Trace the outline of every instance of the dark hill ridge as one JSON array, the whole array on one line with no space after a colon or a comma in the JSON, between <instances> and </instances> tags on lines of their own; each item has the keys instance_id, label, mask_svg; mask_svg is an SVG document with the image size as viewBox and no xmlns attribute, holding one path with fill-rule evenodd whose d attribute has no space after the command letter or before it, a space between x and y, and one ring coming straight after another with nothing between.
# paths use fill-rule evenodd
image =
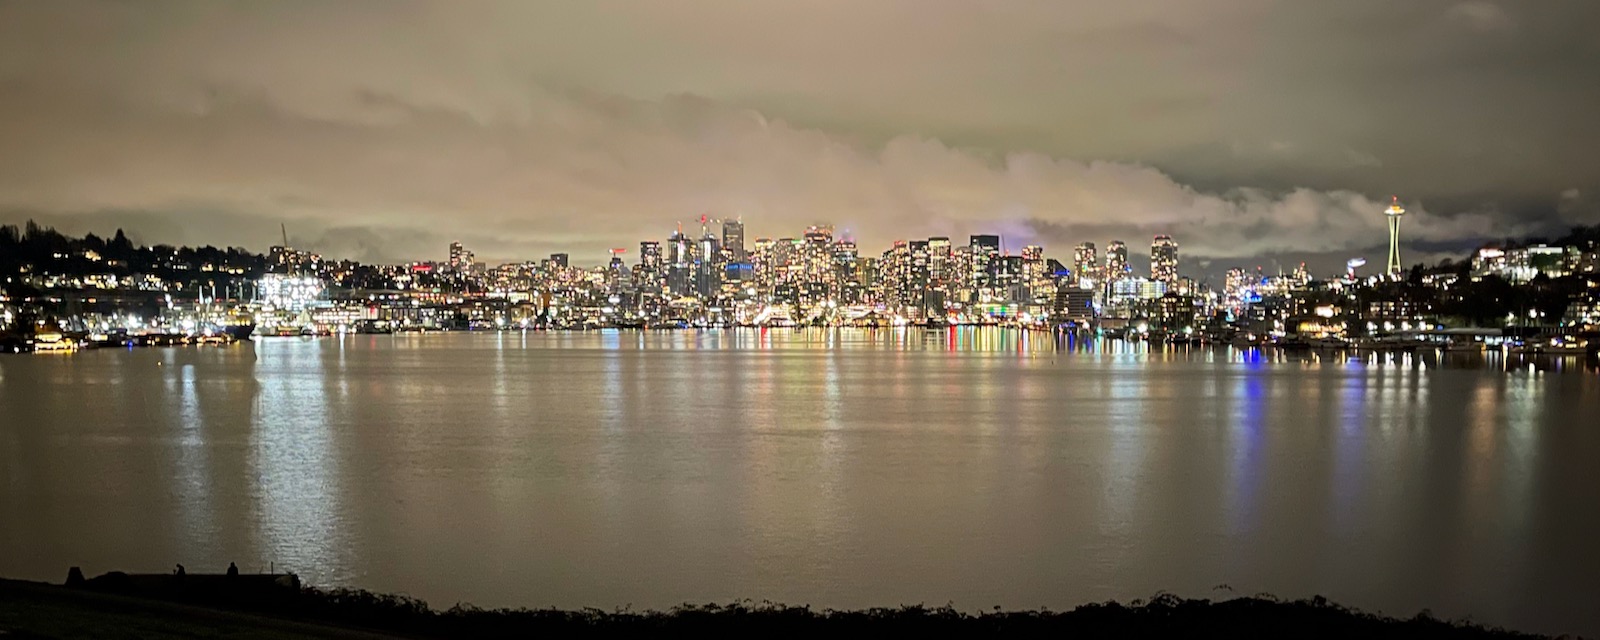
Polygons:
<instances>
[{"instance_id":1,"label":"dark hill ridge","mask_svg":"<svg viewBox=\"0 0 1600 640\"><path fill-rule=\"evenodd\" d=\"M5 638L144 637L336 638L425 637L688 637L693 636L814 637L826 634L921 636L1152 638L1157 637L1300 638L1533 638L1544 637L1434 618L1425 612L1404 620L1348 609L1321 599L1283 601L1263 596L1214 601L1182 598L1165 594L1125 605L1113 602L1082 605L1069 611L998 611L971 614L948 607L911 606L843 611L749 602L720 605L683 605L667 611L482 609L463 604L437 611L418 599L356 590L304 588L231 592L224 586L200 590L129 592L123 580L117 594L99 590L94 579L79 588L0 580L0 630Z\"/></svg>"}]
</instances>

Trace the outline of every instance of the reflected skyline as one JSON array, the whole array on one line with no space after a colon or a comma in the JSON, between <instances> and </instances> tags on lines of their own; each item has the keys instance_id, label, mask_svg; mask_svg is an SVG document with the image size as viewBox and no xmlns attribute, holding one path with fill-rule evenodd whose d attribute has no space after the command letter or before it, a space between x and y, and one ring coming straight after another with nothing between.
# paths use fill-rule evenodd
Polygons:
<instances>
[{"instance_id":1,"label":"reflected skyline","mask_svg":"<svg viewBox=\"0 0 1600 640\"><path fill-rule=\"evenodd\" d=\"M1151 352L1145 345L964 329L453 334L266 340L227 349L148 349L0 360L0 415L17 416L0 435L0 546L34 550L0 558L0 575L56 580L65 567L156 571L175 563L297 570L310 584L353 586L487 606L657 606L748 597L843 608L952 600L961 607L1054 607L1168 591L1202 597L1217 583L1290 597L1320 594L1363 608L1408 615L1422 608L1530 630L1594 632L1600 621L1579 596L1600 594L1597 516L1600 435L1576 417L1600 411L1600 378L1582 367L1463 366L1433 357L1349 358L1213 349Z\"/></svg>"}]
</instances>

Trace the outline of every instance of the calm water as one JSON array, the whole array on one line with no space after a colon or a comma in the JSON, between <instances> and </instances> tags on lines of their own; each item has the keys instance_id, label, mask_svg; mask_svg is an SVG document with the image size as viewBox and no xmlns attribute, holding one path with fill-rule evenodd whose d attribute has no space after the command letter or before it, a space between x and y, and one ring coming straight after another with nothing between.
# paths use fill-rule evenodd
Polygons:
<instances>
[{"instance_id":1,"label":"calm water","mask_svg":"<svg viewBox=\"0 0 1600 640\"><path fill-rule=\"evenodd\" d=\"M1404 358L1320 361L1217 350L1151 354L1119 344L1057 346L1045 336L990 330L782 332L475 334L265 340L229 348L114 350L0 358L0 575L60 581L71 564L87 570L218 570L233 560L249 572L275 563L315 583L411 593L437 604L644 607L750 598L842 608L909 603L1066 608L1087 600L1144 598L1162 590L1204 598L1265 591L1289 598L1322 594L1356 606L1409 615L1421 609L1534 631L1600 633L1600 378L1575 361L1522 365Z\"/></svg>"}]
</instances>

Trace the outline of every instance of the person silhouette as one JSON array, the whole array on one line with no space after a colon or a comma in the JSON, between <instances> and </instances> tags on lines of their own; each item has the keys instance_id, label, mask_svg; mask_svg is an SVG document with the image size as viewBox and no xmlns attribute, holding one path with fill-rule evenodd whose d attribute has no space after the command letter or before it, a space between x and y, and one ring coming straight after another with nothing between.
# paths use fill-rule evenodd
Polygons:
<instances>
[{"instance_id":1,"label":"person silhouette","mask_svg":"<svg viewBox=\"0 0 1600 640\"><path fill-rule=\"evenodd\" d=\"M239 575L238 569L235 563L230 562L229 566L227 570L227 576L231 577L235 577Z\"/></svg>"},{"instance_id":2,"label":"person silhouette","mask_svg":"<svg viewBox=\"0 0 1600 640\"><path fill-rule=\"evenodd\" d=\"M176 567L175 575L182 576L186 575L185 567L181 564L177 564Z\"/></svg>"}]
</instances>

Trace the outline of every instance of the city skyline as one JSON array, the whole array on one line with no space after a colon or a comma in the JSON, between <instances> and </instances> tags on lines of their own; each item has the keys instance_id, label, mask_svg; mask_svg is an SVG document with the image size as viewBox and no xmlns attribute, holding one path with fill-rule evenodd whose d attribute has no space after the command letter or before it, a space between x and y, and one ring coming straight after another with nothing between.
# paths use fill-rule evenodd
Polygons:
<instances>
[{"instance_id":1,"label":"city skyline","mask_svg":"<svg viewBox=\"0 0 1600 640\"><path fill-rule=\"evenodd\" d=\"M871 0L256 0L0 0L0 541L25 553L0 554L0 636L512 637L522 635L822 635L837 631L985 636L1600 637L1600 431L1600 284L1600 0Z\"/></svg>"},{"instance_id":2,"label":"city skyline","mask_svg":"<svg viewBox=\"0 0 1600 640\"><path fill-rule=\"evenodd\" d=\"M459 238L491 262L557 252L593 256L637 240L630 231L699 211L752 222L827 219L873 247L900 238L998 233L1026 247L1123 238L1141 256L1146 236L1180 236L1193 266L1244 261L1332 270L1358 255L1380 264L1388 196L1405 194L1405 254L1422 263L1492 239L1552 234L1596 220L1600 175L1586 157L1600 133L1576 108L1597 98L1585 72L1600 62L1583 25L1600 19L1591 3L1512 4L1480 0L1281 7L1241 0L1195 6L1166 0L1130 9L1083 2L992 9L896 4L844 9L778 3L738 13L718 3L631 7L631 20L594 8L487 2L466 8L403 4L360 12L332 3L286 8L163 4L14 3L0 8L0 74L9 88L0 113L7 153L0 163L0 222L35 220L73 233L123 226L133 237L195 245L241 243L260 251L288 223L293 244L368 262L398 262ZM1488 59L1499 71L1457 81Z\"/></svg>"}]
</instances>

